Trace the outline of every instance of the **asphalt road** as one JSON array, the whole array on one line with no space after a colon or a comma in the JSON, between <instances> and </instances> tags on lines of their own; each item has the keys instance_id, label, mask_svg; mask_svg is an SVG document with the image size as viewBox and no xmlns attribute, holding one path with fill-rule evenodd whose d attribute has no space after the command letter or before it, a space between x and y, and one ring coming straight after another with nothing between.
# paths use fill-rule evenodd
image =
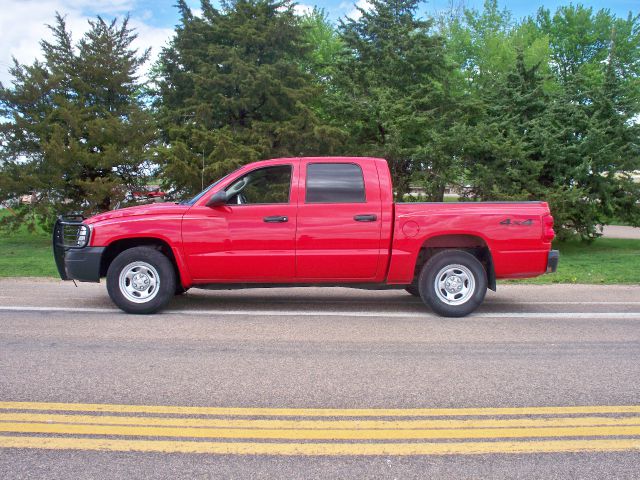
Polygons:
<instances>
[{"instance_id":1,"label":"asphalt road","mask_svg":"<svg viewBox=\"0 0 640 480\"><path fill-rule=\"evenodd\" d=\"M0 478L564 478L640 478L640 286L501 286L474 316L459 320L434 317L419 301L402 291L364 291L334 288L274 289L211 292L194 290L174 301L163 315L130 316L113 309L102 285L64 283L47 280L0 280ZM508 424L548 433L494 433ZM184 423L180 432L168 436L163 430ZM457 451L442 456L442 442ZM173 410L163 406L214 407ZM193 445L210 453L186 453ZM488 427L486 436L472 429ZM584 412L565 409L583 405ZM222 440L226 453L216 452ZM162 452L152 450L164 440Z\"/></svg>"}]
</instances>

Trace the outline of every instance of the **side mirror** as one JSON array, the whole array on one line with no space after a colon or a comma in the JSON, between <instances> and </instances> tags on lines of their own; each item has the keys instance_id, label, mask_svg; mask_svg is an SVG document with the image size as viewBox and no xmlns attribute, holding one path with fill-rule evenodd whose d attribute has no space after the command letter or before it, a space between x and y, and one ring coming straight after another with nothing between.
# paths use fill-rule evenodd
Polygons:
<instances>
[{"instance_id":1,"label":"side mirror","mask_svg":"<svg viewBox=\"0 0 640 480\"><path fill-rule=\"evenodd\" d=\"M227 201L227 193L223 190L221 190L212 195L209 199L206 204L207 207L216 207L225 205Z\"/></svg>"}]
</instances>

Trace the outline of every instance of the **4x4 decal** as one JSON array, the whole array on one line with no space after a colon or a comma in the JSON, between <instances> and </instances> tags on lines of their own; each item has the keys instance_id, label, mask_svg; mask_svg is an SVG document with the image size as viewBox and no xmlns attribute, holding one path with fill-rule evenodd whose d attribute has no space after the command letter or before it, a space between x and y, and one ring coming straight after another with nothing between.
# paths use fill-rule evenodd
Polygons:
<instances>
[{"instance_id":1,"label":"4x4 decal","mask_svg":"<svg viewBox=\"0 0 640 480\"><path fill-rule=\"evenodd\" d=\"M521 221L519 220L512 220L509 218L507 218L499 223L502 225L512 225L527 226L531 226L533 223L533 219L529 219Z\"/></svg>"}]
</instances>

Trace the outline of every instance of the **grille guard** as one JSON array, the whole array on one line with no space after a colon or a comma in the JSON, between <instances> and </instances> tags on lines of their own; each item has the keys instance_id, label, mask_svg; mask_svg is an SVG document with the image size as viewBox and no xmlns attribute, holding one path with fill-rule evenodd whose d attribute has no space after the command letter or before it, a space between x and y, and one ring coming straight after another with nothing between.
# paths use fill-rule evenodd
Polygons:
<instances>
[{"instance_id":1,"label":"grille guard","mask_svg":"<svg viewBox=\"0 0 640 480\"><path fill-rule=\"evenodd\" d=\"M54 225L52 241L53 252L56 265L59 274L62 280L69 280L65 267L64 259L66 250L75 249L83 248L89 243L89 232L84 245L77 245L77 233L85 218L82 214L77 214L59 215ZM76 231L76 244L65 243L65 238L70 238L65 236L65 227L75 227Z\"/></svg>"}]
</instances>

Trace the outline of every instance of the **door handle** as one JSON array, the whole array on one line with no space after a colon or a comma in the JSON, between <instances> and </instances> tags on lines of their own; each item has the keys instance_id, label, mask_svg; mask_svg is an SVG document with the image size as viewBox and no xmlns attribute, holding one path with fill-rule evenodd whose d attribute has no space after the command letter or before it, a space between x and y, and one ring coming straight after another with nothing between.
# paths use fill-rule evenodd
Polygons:
<instances>
[{"instance_id":1,"label":"door handle","mask_svg":"<svg viewBox=\"0 0 640 480\"><path fill-rule=\"evenodd\" d=\"M288 221L288 217L286 216L266 216L268 217L264 217L263 221L267 223L283 223Z\"/></svg>"},{"instance_id":2,"label":"door handle","mask_svg":"<svg viewBox=\"0 0 640 480\"><path fill-rule=\"evenodd\" d=\"M362 215L356 215L353 217L355 221L362 222L374 222L377 220L377 216L374 214L364 214Z\"/></svg>"}]
</instances>

